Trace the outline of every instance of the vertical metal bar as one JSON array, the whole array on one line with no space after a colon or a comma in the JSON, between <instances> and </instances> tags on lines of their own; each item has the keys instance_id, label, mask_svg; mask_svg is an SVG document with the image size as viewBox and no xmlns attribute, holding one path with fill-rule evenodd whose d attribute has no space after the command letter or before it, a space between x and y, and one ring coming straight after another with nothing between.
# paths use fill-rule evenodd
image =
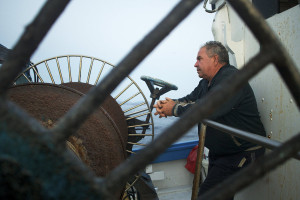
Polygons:
<instances>
[{"instance_id":1,"label":"vertical metal bar","mask_svg":"<svg viewBox=\"0 0 300 200\"><path fill-rule=\"evenodd\" d=\"M150 107L150 112L152 112L154 104L156 100L156 98L152 98L151 104ZM149 113L146 118L145 124L146 122L147 124L150 120L151 113ZM146 126L145 128L144 126L142 134L145 134L146 130Z\"/></svg>"},{"instance_id":2,"label":"vertical metal bar","mask_svg":"<svg viewBox=\"0 0 300 200\"><path fill-rule=\"evenodd\" d=\"M80 56L80 60L79 69L78 82L81 82L81 78L82 66L82 56Z\"/></svg>"},{"instance_id":3,"label":"vertical metal bar","mask_svg":"<svg viewBox=\"0 0 300 200\"><path fill-rule=\"evenodd\" d=\"M69 82L72 82L71 67L70 64L70 56L67 56L68 67L69 77Z\"/></svg>"},{"instance_id":4,"label":"vertical metal bar","mask_svg":"<svg viewBox=\"0 0 300 200\"><path fill-rule=\"evenodd\" d=\"M199 187L199 185L201 181L201 174L202 162L204 151L204 147L206 131L206 125L202 124L201 125L201 129L198 133L199 140L197 152L197 156L195 172L194 176L192 192L191 200L196 200L197 198Z\"/></svg>"},{"instance_id":5,"label":"vertical metal bar","mask_svg":"<svg viewBox=\"0 0 300 200\"><path fill-rule=\"evenodd\" d=\"M106 63L104 61L102 65L102 66L99 72L96 80L94 84L95 85L97 85L98 82L103 70Z\"/></svg>"},{"instance_id":6,"label":"vertical metal bar","mask_svg":"<svg viewBox=\"0 0 300 200\"><path fill-rule=\"evenodd\" d=\"M52 75L51 71L48 65L47 61L44 61L45 64L49 75L53 84L55 84L55 82Z\"/></svg>"},{"instance_id":7,"label":"vertical metal bar","mask_svg":"<svg viewBox=\"0 0 300 200\"><path fill-rule=\"evenodd\" d=\"M36 68L36 67L31 68L33 69L35 73L38 77L43 84L44 82L42 78L39 74Z\"/></svg>"},{"instance_id":8,"label":"vertical metal bar","mask_svg":"<svg viewBox=\"0 0 300 200\"><path fill-rule=\"evenodd\" d=\"M64 83L61 71L60 65L57 57L56 58L57 67L58 69L61 82L62 83Z\"/></svg>"},{"instance_id":9,"label":"vertical metal bar","mask_svg":"<svg viewBox=\"0 0 300 200\"><path fill-rule=\"evenodd\" d=\"M94 60L94 58L92 58L89 70L87 79L86 83L89 83L89 81L92 69Z\"/></svg>"}]
</instances>

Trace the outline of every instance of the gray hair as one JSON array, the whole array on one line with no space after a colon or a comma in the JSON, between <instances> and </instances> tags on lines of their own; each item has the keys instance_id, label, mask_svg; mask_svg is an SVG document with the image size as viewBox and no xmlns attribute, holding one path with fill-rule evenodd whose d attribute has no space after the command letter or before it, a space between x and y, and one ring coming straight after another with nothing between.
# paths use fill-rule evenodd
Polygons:
<instances>
[{"instance_id":1,"label":"gray hair","mask_svg":"<svg viewBox=\"0 0 300 200\"><path fill-rule=\"evenodd\" d=\"M211 57L215 55L218 55L219 59L219 63L224 63L229 64L229 59L228 52L224 46L223 46L221 42L215 41L208 41L202 46L201 47L201 48L205 47L207 52L208 56Z\"/></svg>"}]
</instances>

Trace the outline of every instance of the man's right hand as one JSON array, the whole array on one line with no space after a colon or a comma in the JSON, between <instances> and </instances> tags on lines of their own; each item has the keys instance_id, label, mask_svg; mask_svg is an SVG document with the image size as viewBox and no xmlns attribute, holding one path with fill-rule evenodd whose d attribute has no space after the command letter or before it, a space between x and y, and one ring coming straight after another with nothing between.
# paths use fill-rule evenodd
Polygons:
<instances>
[{"instance_id":1,"label":"man's right hand","mask_svg":"<svg viewBox=\"0 0 300 200\"><path fill-rule=\"evenodd\" d=\"M175 105L175 102L171 99L167 97L166 100L159 100L154 106L156 109L156 113L153 114L157 115L159 114L160 119L162 117L172 116L172 110Z\"/></svg>"},{"instance_id":2,"label":"man's right hand","mask_svg":"<svg viewBox=\"0 0 300 200\"><path fill-rule=\"evenodd\" d=\"M157 101L157 103L152 107L156 108L156 113L155 111L154 115L159 115L159 118L165 117L166 118L168 117L164 114L163 113L162 108L164 103L166 103L166 100L161 100Z\"/></svg>"}]
</instances>

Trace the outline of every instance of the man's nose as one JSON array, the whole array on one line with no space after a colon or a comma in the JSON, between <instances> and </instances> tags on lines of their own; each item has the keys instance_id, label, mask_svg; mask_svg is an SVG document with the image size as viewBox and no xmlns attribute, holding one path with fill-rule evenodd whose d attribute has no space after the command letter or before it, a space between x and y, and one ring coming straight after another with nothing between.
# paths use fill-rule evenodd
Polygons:
<instances>
[{"instance_id":1,"label":"man's nose","mask_svg":"<svg viewBox=\"0 0 300 200\"><path fill-rule=\"evenodd\" d=\"M194 67L196 67L197 69L198 65L198 61L196 61L196 64L195 62Z\"/></svg>"}]
</instances>

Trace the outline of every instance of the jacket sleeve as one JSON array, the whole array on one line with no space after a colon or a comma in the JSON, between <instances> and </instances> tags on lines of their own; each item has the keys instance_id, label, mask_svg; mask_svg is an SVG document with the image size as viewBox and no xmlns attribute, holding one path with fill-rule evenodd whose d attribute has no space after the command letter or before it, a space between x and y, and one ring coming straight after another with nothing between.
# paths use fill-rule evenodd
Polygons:
<instances>
[{"instance_id":1,"label":"jacket sleeve","mask_svg":"<svg viewBox=\"0 0 300 200\"><path fill-rule=\"evenodd\" d=\"M184 97L178 99L174 99L175 103L176 103L174 107L173 108L172 112L173 116L174 116L178 117L179 116L192 106L195 103L198 98L198 94L200 93L201 87L200 88L201 80L199 84L189 95L188 95Z\"/></svg>"}]
</instances>

